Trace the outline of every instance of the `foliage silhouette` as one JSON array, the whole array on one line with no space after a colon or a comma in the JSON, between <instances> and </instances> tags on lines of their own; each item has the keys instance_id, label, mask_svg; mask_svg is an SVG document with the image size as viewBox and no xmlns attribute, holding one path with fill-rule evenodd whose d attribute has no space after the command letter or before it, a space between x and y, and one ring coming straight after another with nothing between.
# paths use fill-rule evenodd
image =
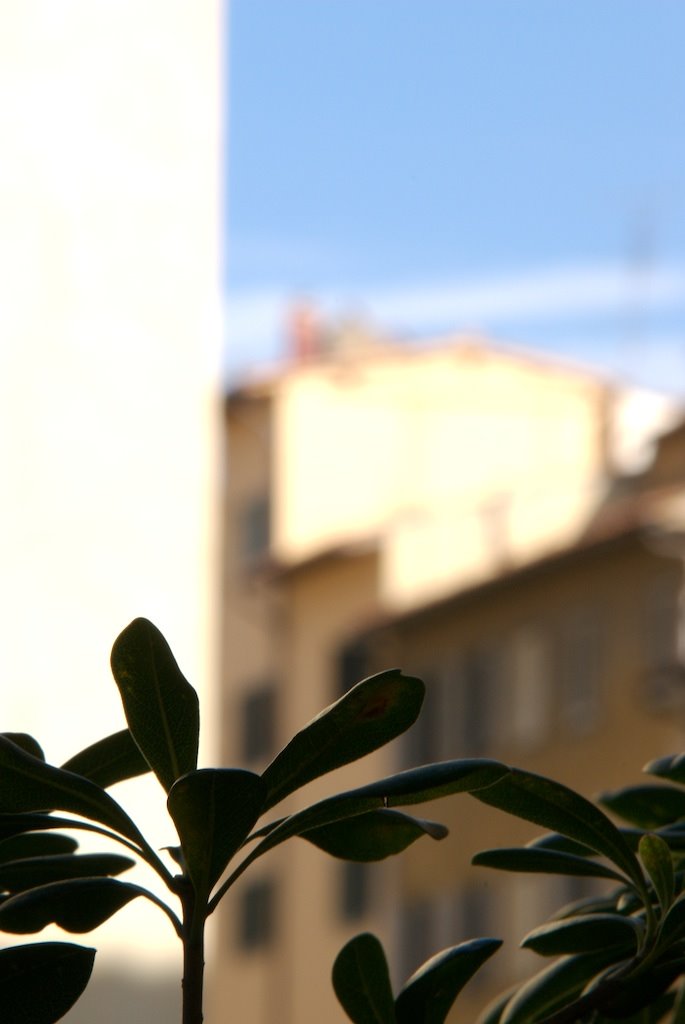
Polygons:
<instances>
[{"instance_id":1,"label":"foliage silhouette","mask_svg":"<svg viewBox=\"0 0 685 1024\"><path fill-rule=\"evenodd\" d=\"M129 727L91 745L59 767L47 764L38 741L22 733L0 734L0 931L33 934L52 922L73 933L83 933L100 924L135 897L147 898L165 913L183 946L183 1024L201 1024L205 923L225 894L253 862L290 837L300 836L333 856L359 860L379 860L398 852L425 835L437 841L447 834L445 827L390 809L492 784L508 770L496 761L459 761L424 767L332 796L294 814L262 822L263 815L306 784L381 747L403 733L418 717L424 694L423 682L393 669L361 681L296 734L261 775L240 769L198 768L199 710L197 694L182 674L164 637L154 625L143 618L134 620L115 641L110 662ZM0 959L0 1000L12 1007L11 1024L53 1024L85 990L95 951L69 943L38 943L4 950ZM165 791L168 811L180 843L159 854L107 789L113 783L152 771ZM127 853L80 854L64 829L84 830L108 837ZM115 877L138 861L147 862L167 888L169 899ZM44 985L55 987L55 998L45 998Z\"/></svg>"},{"instance_id":2,"label":"foliage silhouette","mask_svg":"<svg viewBox=\"0 0 685 1024\"><path fill-rule=\"evenodd\" d=\"M234 768L197 768L200 716L197 695L182 674L163 636L148 620L136 618L115 641L111 664L129 727L88 746L60 767L47 764L40 743L23 733L0 733L0 931L32 935L51 922L74 934L88 932L137 897L148 899L166 915L183 947L182 1024L202 1024L205 923L226 893L255 861L289 838L302 837L330 856L368 862L396 854L420 838L444 839L446 827L395 809L459 793L550 830L524 847L482 851L472 859L475 866L509 871L597 878L614 883L613 891L566 906L523 938L522 945L546 959L543 970L497 999L482 1015L479 1024L604 1024L621 1018L634 1024L685 1023L685 755L658 759L645 768L660 781L603 795L601 803L627 825L619 827L599 807L558 782L488 759L466 759L421 766L329 797L292 814L263 820L282 800L311 781L386 744L407 730L418 717L424 694L423 682L393 669L361 681L297 733L261 774ZM365 932L346 944L333 965L333 987L352 1024L443 1024L463 986L501 945L499 938L479 937L437 953L393 996L386 956L377 937ZM96 950L68 942L39 942L0 950L0 1005L7 1024L52 1024L62 1018L88 985ZM159 854L107 789L113 783L152 771L162 786L179 843ZM148 864L165 885L168 899L117 878L139 860ZM80 854L76 840L63 830L92 832L122 846L125 853Z\"/></svg>"}]
</instances>

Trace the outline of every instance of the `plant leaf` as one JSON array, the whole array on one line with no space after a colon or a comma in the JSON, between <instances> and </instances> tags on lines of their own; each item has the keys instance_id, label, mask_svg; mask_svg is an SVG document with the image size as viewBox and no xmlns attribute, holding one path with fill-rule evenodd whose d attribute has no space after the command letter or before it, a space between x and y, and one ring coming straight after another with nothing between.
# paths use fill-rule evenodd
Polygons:
<instances>
[{"instance_id":1,"label":"plant leaf","mask_svg":"<svg viewBox=\"0 0 685 1024\"><path fill-rule=\"evenodd\" d=\"M615 814L631 824L644 829L655 829L672 824L685 816L685 792L674 786L654 784L645 784L600 794L599 801Z\"/></svg>"},{"instance_id":2,"label":"plant leaf","mask_svg":"<svg viewBox=\"0 0 685 1024\"><path fill-rule=\"evenodd\" d=\"M663 839L653 834L645 834L640 840L638 850L641 861L647 872L653 885L663 913L667 911L673 901L675 893L675 877L672 857L669 847Z\"/></svg>"},{"instance_id":3,"label":"plant leaf","mask_svg":"<svg viewBox=\"0 0 685 1024\"><path fill-rule=\"evenodd\" d=\"M414 973L397 997L395 1005L397 1024L443 1024L457 996L466 983L482 965L502 945L501 940L486 938L472 940L446 950L431 958Z\"/></svg>"},{"instance_id":4,"label":"plant leaf","mask_svg":"<svg viewBox=\"0 0 685 1024\"><path fill-rule=\"evenodd\" d=\"M400 852L425 834L436 840L447 837L448 830L445 826L432 822L414 818L399 811L380 809L304 832L301 837L334 857L355 861L377 861Z\"/></svg>"},{"instance_id":5,"label":"plant leaf","mask_svg":"<svg viewBox=\"0 0 685 1024\"><path fill-rule=\"evenodd\" d=\"M207 896L232 857L242 845L262 811L266 788L260 776L251 772L237 769L204 769L191 772L180 779L173 785L167 801L169 812L178 831L187 868L197 892Z\"/></svg>"},{"instance_id":6,"label":"plant leaf","mask_svg":"<svg viewBox=\"0 0 685 1024\"><path fill-rule=\"evenodd\" d=\"M513 985L497 996L486 1005L476 1019L476 1024L499 1024L501 1018L508 1003L514 994L518 989L519 985Z\"/></svg>"},{"instance_id":7,"label":"plant leaf","mask_svg":"<svg viewBox=\"0 0 685 1024\"><path fill-rule=\"evenodd\" d=\"M146 889L110 878L80 878L46 884L12 896L0 904L0 930L20 934L33 933L54 922L68 932L81 933L89 931L101 924L137 896L147 895Z\"/></svg>"},{"instance_id":8,"label":"plant leaf","mask_svg":"<svg viewBox=\"0 0 685 1024\"><path fill-rule=\"evenodd\" d=\"M568 903L559 908L550 915L549 921L557 921L581 915L600 913L623 913L617 906L624 892L628 891L635 902L635 910L643 907L640 899L636 897L633 890L620 889L614 891L607 895L595 897L585 897Z\"/></svg>"},{"instance_id":9,"label":"plant leaf","mask_svg":"<svg viewBox=\"0 0 685 1024\"><path fill-rule=\"evenodd\" d=\"M463 759L428 765L402 772L359 788L330 797L284 819L273 827L245 860L249 862L292 836L298 836L312 829L377 809L421 803L460 792L470 792L491 785L510 771L505 765L486 759Z\"/></svg>"},{"instance_id":10,"label":"plant leaf","mask_svg":"<svg viewBox=\"0 0 685 1024\"><path fill-rule=\"evenodd\" d=\"M644 887L643 875L636 858L626 841L609 818L589 801L572 790L550 779L514 768L493 786L474 792L474 796L483 802L506 811L511 814L567 836L605 856L624 872L641 892Z\"/></svg>"},{"instance_id":11,"label":"plant leaf","mask_svg":"<svg viewBox=\"0 0 685 1024\"><path fill-rule=\"evenodd\" d=\"M625 883L626 877L590 858L573 855L537 847L505 848L488 850L477 853L471 860L473 865L517 872L608 878Z\"/></svg>"},{"instance_id":12,"label":"plant leaf","mask_svg":"<svg viewBox=\"0 0 685 1024\"><path fill-rule=\"evenodd\" d=\"M348 942L339 953L334 963L332 974L333 986L337 997L350 1020L356 1024L395 1024L395 1012L387 962L381 943L375 936L369 933L362 933Z\"/></svg>"},{"instance_id":13,"label":"plant leaf","mask_svg":"<svg viewBox=\"0 0 685 1024\"><path fill-rule=\"evenodd\" d=\"M400 670L390 670L370 677L358 683L337 701L325 709L296 734L265 770L262 776L267 787L267 797L264 809L268 810L285 797L309 782L341 766L357 760L387 743L405 731L417 719L426 689L421 680L401 674Z\"/></svg>"},{"instance_id":14,"label":"plant leaf","mask_svg":"<svg viewBox=\"0 0 685 1024\"><path fill-rule=\"evenodd\" d=\"M612 951L563 957L549 965L522 985L508 1003L500 1019L501 1024L530 1024L541 1021L570 1003L581 993L589 981L613 961L616 954Z\"/></svg>"},{"instance_id":15,"label":"plant leaf","mask_svg":"<svg viewBox=\"0 0 685 1024\"><path fill-rule=\"evenodd\" d=\"M597 1009L602 1016L611 1019L630 1017L649 1006L662 996L682 970L682 960L678 962L657 962L647 970L633 976L619 979L602 977L595 980L588 990L588 998L592 998ZM606 991L599 994L599 999L595 995L595 991L605 987Z\"/></svg>"},{"instance_id":16,"label":"plant leaf","mask_svg":"<svg viewBox=\"0 0 685 1024\"><path fill-rule=\"evenodd\" d=\"M4 737L14 743L26 752L34 756L45 762L45 756L41 745L30 735L25 733L3 732L0 736Z\"/></svg>"},{"instance_id":17,"label":"plant leaf","mask_svg":"<svg viewBox=\"0 0 685 1024\"><path fill-rule=\"evenodd\" d=\"M3 1020L10 1024L54 1024L62 1018L85 990L91 974L96 950L64 942L47 942L8 948L0 951L0 1002Z\"/></svg>"},{"instance_id":18,"label":"plant leaf","mask_svg":"<svg viewBox=\"0 0 685 1024\"><path fill-rule=\"evenodd\" d=\"M623 957L628 957L636 951L642 929L635 919L616 914L603 914L599 913L572 917L562 921L544 924L529 932L520 945L544 956L556 956L564 954L589 953L605 950L614 950Z\"/></svg>"},{"instance_id":19,"label":"plant leaf","mask_svg":"<svg viewBox=\"0 0 685 1024\"><path fill-rule=\"evenodd\" d=\"M159 630L145 618L138 618L128 625L114 643L111 658L112 671L120 693L129 729L142 754L167 792L178 778L196 768L199 737L199 706L197 694L182 674L168 644Z\"/></svg>"},{"instance_id":20,"label":"plant leaf","mask_svg":"<svg viewBox=\"0 0 685 1024\"><path fill-rule=\"evenodd\" d=\"M661 923L659 935L659 944L664 947L672 944L676 941L685 937L685 894L681 894L670 906Z\"/></svg>"},{"instance_id":21,"label":"plant leaf","mask_svg":"<svg viewBox=\"0 0 685 1024\"><path fill-rule=\"evenodd\" d=\"M649 1005L627 1015L621 1014L620 1019L624 1024L656 1024L668 1015L670 1024L678 1024L678 1019L676 1015L671 1013L674 1006L676 993L672 991L650 998ZM593 1024L606 1024L614 1018L596 1012L592 1018Z\"/></svg>"},{"instance_id":22,"label":"plant leaf","mask_svg":"<svg viewBox=\"0 0 685 1024\"><path fill-rule=\"evenodd\" d=\"M680 754L663 757L649 762L643 769L644 772L658 777L665 778L675 783L685 784L685 752Z\"/></svg>"},{"instance_id":23,"label":"plant leaf","mask_svg":"<svg viewBox=\"0 0 685 1024\"><path fill-rule=\"evenodd\" d=\"M12 893L47 884L55 881L76 878L117 875L134 866L136 862L128 857L113 853L101 853L79 854L68 853L48 856L30 857L0 864L0 888Z\"/></svg>"},{"instance_id":24,"label":"plant leaf","mask_svg":"<svg viewBox=\"0 0 685 1024\"><path fill-rule=\"evenodd\" d=\"M78 847L78 843L73 837L56 833L37 833L28 832L14 835L0 842L0 865L6 861L22 859L21 858L73 853Z\"/></svg>"},{"instance_id":25,"label":"plant leaf","mask_svg":"<svg viewBox=\"0 0 685 1024\"><path fill-rule=\"evenodd\" d=\"M70 811L102 823L136 843L144 843L142 835L123 809L102 789L90 781L72 773L49 765L25 752L6 738L0 737L0 813L45 811L55 809Z\"/></svg>"},{"instance_id":26,"label":"plant leaf","mask_svg":"<svg viewBox=\"0 0 685 1024\"><path fill-rule=\"evenodd\" d=\"M543 835L535 838L526 844L527 848L547 850L570 854L581 857L595 857L595 851L587 846L558 833L547 833Z\"/></svg>"},{"instance_id":27,"label":"plant leaf","mask_svg":"<svg viewBox=\"0 0 685 1024\"><path fill-rule=\"evenodd\" d=\"M63 769L85 777L105 789L118 782L145 774L151 770L128 729L124 729L100 740L79 752L62 765Z\"/></svg>"}]
</instances>

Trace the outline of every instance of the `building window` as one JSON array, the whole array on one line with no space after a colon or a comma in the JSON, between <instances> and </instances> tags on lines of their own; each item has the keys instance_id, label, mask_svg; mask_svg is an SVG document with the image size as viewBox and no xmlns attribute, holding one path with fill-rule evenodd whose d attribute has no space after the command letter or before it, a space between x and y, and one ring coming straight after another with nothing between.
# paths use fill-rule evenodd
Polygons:
<instances>
[{"instance_id":1,"label":"building window","mask_svg":"<svg viewBox=\"0 0 685 1024\"><path fill-rule=\"evenodd\" d=\"M408 768L430 763L442 759L441 710L442 687L439 680L431 673L424 672L419 674L425 684L425 695L419 716L405 735L403 745L403 762Z\"/></svg>"},{"instance_id":2,"label":"building window","mask_svg":"<svg viewBox=\"0 0 685 1024\"><path fill-rule=\"evenodd\" d=\"M678 636L678 607L679 591L677 581L670 575L662 574L651 581L645 593L643 610L645 667L644 678L644 694L649 707L655 710L669 710L682 705L684 699L683 672L679 665Z\"/></svg>"},{"instance_id":3,"label":"building window","mask_svg":"<svg viewBox=\"0 0 685 1024\"><path fill-rule=\"evenodd\" d=\"M562 725L565 730L577 736L587 735L598 725L601 709L601 692L604 656L603 648L604 620L598 609L588 607L567 613L562 626L561 637L560 694L560 712Z\"/></svg>"},{"instance_id":4,"label":"building window","mask_svg":"<svg viewBox=\"0 0 685 1024\"><path fill-rule=\"evenodd\" d=\"M500 665L499 653L495 648L470 650L460 661L449 685L447 700L450 721L449 756L459 757L478 756L486 753L496 739L499 699Z\"/></svg>"},{"instance_id":5,"label":"building window","mask_svg":"<svg viewBox=\"0 0 685 1024\"><path fill-rule=\"evenodd\" d=\"M346 693L355 685L366 677L368 657L365 645L355 642L343 647L337 657L336 688L336 699Z\"/></svg>"},{"instance_id":6,"label":"building window","mask_svg":"<svg viewBox=\"0 0 685 1024\"><path fill-rule=\"evenodd\" d=\"M267 947L272 943L275 933L275 890L274 883L269 879L262 879L246 886L242 895L239 918L239 944L243 950L253 950Z\"/></svg>"},{"instance_id":7,"label":"building window","mask_svg":"<svg viewBox=\"0 0 685 1024\"><path fill-rule=\"evenodd\" d=\"M538 746L546 740L550 731L552 704L552 685L548 638L540 628L528 626L517 631L512 638L511 653L511 698L509 704L509 730L513 742L524 749Z\"/></svg>"},{"instance_id":8,"label":"building window","mask_svg":"<svg viewBox=\"0 0 685 1024\"><path fill-rule=\"evenodd\" d=\"M248 692L244 697L242 711L242 751L243 761L248 764L267 761L274 755L276 744L276 687L272 684L265 684Z\"/></svg>"},{"instance_id":9,"label":"building window","mask_svg":"<svg viewBox=\"0 0 685 1024\"><path fill-rule=\"evenodd\" d=\"M433 900L428 898L411 901L400 908L399 933L399 960L400 976L403 983L422 964L438 950L435 940L435 917Z\"/></svg>"},{"instance_id":10,"label":"building window","mask_svg":"<svg viewBox=\"0 0 685 1024\"><path fill-rule=\"evenodd\" d=\"M363 862L351 862L344 862L339 865L340 873L339 904L340 916L347 921L355 921L365 916L369 911L371 903L370 865Z\"/></svg>"},{"instance_id":11,"label":"building window","mask_svg":"<svg viewBox=\"0 0 685 1024\"><path fill-rule=\"evenodd\" d=\"M249 500L243 508L240 519L240 554L243 565L248 569L253 568L268 555L270 539L270 505L268 496L261 495Z\"/></svg>"}]
</instances>

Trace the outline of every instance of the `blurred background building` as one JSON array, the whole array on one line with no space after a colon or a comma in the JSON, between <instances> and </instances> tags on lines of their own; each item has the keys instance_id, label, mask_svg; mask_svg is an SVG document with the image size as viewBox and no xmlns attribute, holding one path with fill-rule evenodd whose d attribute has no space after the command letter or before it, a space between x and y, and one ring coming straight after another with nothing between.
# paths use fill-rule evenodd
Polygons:
<instances>
[{"instance_id":1,"label":"blurred background building","mask_svg":"<svg viewBox=\"0 0 685 1024\"><path fill-rule=\"evenodd\" d=\"M681 580L680 541L685 503L685 437L678 406L652 393L617 385L579 367L471 337L439 339L415 349L346 326L322 330L300 312L294 321L294 359L277 372L247 381L227 395L225 418L229 464L224 512L221 714L224 762L261 770L296 730L365 675L394 665L423 678L429 687L423 714L404 739L288 799L289 812L332 792L418 763L467 756L490 755L565 781L586 794L637 779L644 761L682 745L685 690L677 656ZM511 980L535 957L515 951L526 930L579 891L574 883L505 876L469 867L471 854L492 845L509 845L535 832L462 796L423 811L450 825L451 836L439 845L426 838L392 863L368 866L335 861L299 840L269 854L228 894L217 928L210 1018L224 999L255 1024L343 1021L329 979L335 953L351 935L368 928L381 936L391 954L396 985L431 953L466 938L498 934L506 946L472 986L474 1003Z\"/></svg>"}]
</instances>

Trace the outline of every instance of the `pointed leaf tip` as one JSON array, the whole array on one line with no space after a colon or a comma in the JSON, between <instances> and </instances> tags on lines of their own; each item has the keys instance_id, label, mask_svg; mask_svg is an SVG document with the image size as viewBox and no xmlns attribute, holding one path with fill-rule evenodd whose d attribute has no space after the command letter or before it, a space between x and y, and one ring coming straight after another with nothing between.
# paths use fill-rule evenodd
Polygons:
<instances>
[{"instance_id":1,"label":"pointed leaf tip","mask_svg":"<svg viewBox=\"0 0 685 1024\"><path fill-rule=\"evenodd\" d=\"M468 981L502 944L499 939L481 938L462 943L437 954L420 967L408 981L396 999L395 1007L397 1024L443 1024L458 994Z\"/></svg>"},{"instance_id":2,"label":"pointed leaf tip","mask_svg":"<svg viewBox=\"0 0 685 1024\"><path fill-rule=\"evenodd\" d=\"M390 670L370 677L357 684L300 730L264 771L263 776L268 792L265 809L269 809L292 792L334 769L359 759L389 742L404 732L418 717L425 691L424 683L415 677L405 676L398 670Z\"/></svg>"},{"instance_id":3,"label":"pointed leaf tip","mask_svg":"<svg viewBox=\"0 0 685 1024\"><path fill-rule=\"evenodd\" d=\"M33 888L10 897L0 904L0 930L18 934L35 933L50 924L57 924L67 932L80 933L90 931L105 921L134 898L148 894L141 887L114 879L89 877L50 883Z\"/></svg>"},{"instance_id":4,"label":"pointed leaf tip","mask_svg":"<svg viewBox=\"0 0 685 1024\"><path fill-rule=\"evenodd\" d=\"M102 739L82 750L62 765L63 769L85 777L105 789L118 782L150 772L151 769L134 740L129 729L123 729Z\"/></svg>"},{"instance_id":5,"label":"pointed leaf tip","mask_svg":"<svg viewBox=\"0 0 685 1024\"><path fill-rule=\"evenodd\" d=\"M332 975L333 986L338 1000L353 1024L395 1024L395 1015L387 961L381 943L372 933L362 933L350 940L339 953L334 963Z\"/></svg>"},{"instance_id":6,"label":"pointed leaf tip","mask_svg":"<svg viewBox=\"0 0 685 1024\"><path fill-rule=\"evenodd\" d=\"M30 735L25 733L3 732L0 735L9 740L26 752L40 760L45 761L45 755L41 746L35 738Z\"/></svg>"},{"instance_id":7,"label":"pointed leaf tip","mask_svg":"<svg viewBox=\"0 0 685 1024\"><path fill-rule=\"evenodd\" d=\"M418 839L425 835L437 840L445 838L449 830L441 824L416 818L399 811L380 809L371 811L301 833L302 837L329 854L338 858L362 862L377 861L401 852Z\"/></svg>"},{"instance_id":8,"label":"pointed leaf tip","mask_svg":"<svg viewBox=\"0 0 685 1024\"><path fill-rule=\"evenodd\" d=\"M197 694L182 674L167 642L160 631L147 619L137 618L119 635L113 646L111 658L112 671L119 690L130 732L144 757L167 792L177 779L196 768L199 739L199 704Z\"/></svg>"},{"instance_id":9,"label":"pointed leaf tip","mask_svg":"<svg viewBox=\"0 0 685 1024\"><path fill-rule=\"evenodd\" d=\"M570 838L611 860L631 881L640 891L643 886L643 876L636 858L625 839L607 816L592 803L571 789L546 777L512 767L508 774L489 788L475 791L473 795L483 802Z\"/></svg>"},{"instance_id":10,"label":"pointed leaf tip","mask_svg":"<svg viewBox=\"0 0 685 1024\"><path fill-rule=\"evenodd\" d=\"M48 764L28 753L4 737L0 736L0 835L3 831L2 826L9 814L12 820L7 823L17 831L22 831L22 818L29 827L48 828L62 823L50 818L46 824L37 824L41 820L45 821L45 815L30 815L24 812L55 810L70 811L108 826L138 844L143 841L139 830L121 807L100 787L83 777Z\"/></svg>"}]
</instances>

